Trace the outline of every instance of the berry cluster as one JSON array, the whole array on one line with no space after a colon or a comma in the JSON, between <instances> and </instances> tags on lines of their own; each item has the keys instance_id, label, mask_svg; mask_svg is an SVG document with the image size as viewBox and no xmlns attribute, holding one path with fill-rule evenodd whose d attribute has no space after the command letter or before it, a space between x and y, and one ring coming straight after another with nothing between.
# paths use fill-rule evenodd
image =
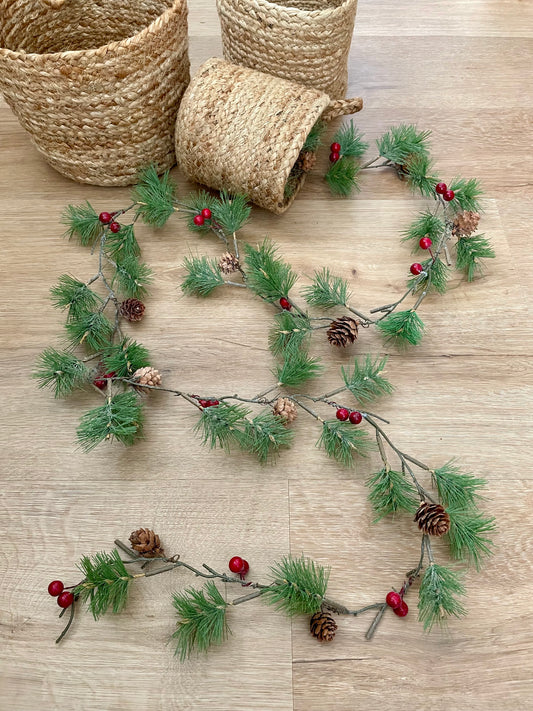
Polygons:
<instances>
[{"instance_id":1,"label":"berry cluster","mask_svg":"<svg viewBox=\"0 0 533 711\"><path fill-rule=\"evenodd\" d=\"M103 390L107 387L107 383L108 379L113 378L116 374L115 370L98 376L97 378L93 380L93 385L99 389Z\"/></svg>"},{"instance_id":2,"label":"berry cluster","mask_svg":"<svg viewBox=\"0 0 533 711\"><path fill-rule=\"evenodd\" d=\"M244 580L246 575L249 571L249 565L247 561L243 558L239 556L234 556L229 560L228 566L231 572L240 576L241 580Z\"/></svg>"},{"instance_id":3,"label":"berry cluster","mask_svg":"<svg viewBox=\"0 0 533 711\"><path fill-rule=\"evenodd\" d=\"M73 604L74 600L74 596L72 592L64 590L64 586L63 582L58 580L53 580L48 586L48 593L53 597L57 597L57 603L60 607L65 609L69 607Z\"/></svg>"},{"instance_id":4,"label":"berry cluster","mask_svg":"<svg viewBox=\"0 0 533 711\"><path fill-rule=\"evenodd\" d=\"M283 297L279 300L279 303L282 309L289 311L292 309L291 305L287 298Z\"/></svg>"},{"instance_id":5,"label":"berry cluster","mask_svg":"<svg viewBox=\"0 0 533 711\"><path fill-rule=\"evenodd\" d=\"M447 202L451 202L455 198L455 194L453 190L449 189L448 188L445 182L439 182L435 188L436 193L441 196L443 200Z\"/></svg>"},{"instance_id":6,"label":"berry cluster","mask_svg":"<svg viewBox=\"0 0 533 711\"><path fill-rule=\"evenodd\" d=\"M113 220L116 213L101 212L99 215L99 219L102 224L108 225L109 229L112 233L118 233L121 228L121 224Z\"/></svg>"},{"instance_id":7,"label":"berry cluster","mask_svg":"<svg viewBox=\"0 0 533 711\"><path fill-rule=\"evenodd\" d=\"M400 594L394 591L390 591L386 597L386 602L388 606L392 608L393 612L400 617L405 617L408 613L408 607Z\"/></svg>"},{"instance_id":8,"label":"berry cluster","mask_svg":"<svg viewBox=\"0 0 533 711\"><path fill-rule=\"evenodd\" d=\"M202 226L205 222L205 220L211 220L212 214L210 208L204 208L201 212L194 216L193 220L194 224L198 226Z\"/></svg>"},{"instance_id":9,"label":"berry cluster","mask_svg":"<svg viewBox=\"0 0 533 711\"><path fill-rule=\"evenodd\" d=\"M341 146L339 143L335 142L331 144L330 149L330 156L329 158L330 162L334 163L338 161L340 159L341 155Z\"/></svg>"},{"instance_id":10,"label":"berry cluster","mask_svg":"<svg viewBox=\"0 0 533 711\"><path fill-rule=\"evenodd\" d=\"M358 411L350 411L346 408L338 408L336 412L336 418L341 421L345 421L349 420L351 424L357 425L361 423L363 419L363 415Z\"/></svg>"},{"instance_id":11,"label":"berry cluster","mask_svg":"<svg viewBox=\"0 0 533 711\"><path fill-rule=\"evenodd\" d=\"M199 404L204 408L216 406L220 405L218 400L211 400L199 399Z\"/></svg>"}]
</instances>

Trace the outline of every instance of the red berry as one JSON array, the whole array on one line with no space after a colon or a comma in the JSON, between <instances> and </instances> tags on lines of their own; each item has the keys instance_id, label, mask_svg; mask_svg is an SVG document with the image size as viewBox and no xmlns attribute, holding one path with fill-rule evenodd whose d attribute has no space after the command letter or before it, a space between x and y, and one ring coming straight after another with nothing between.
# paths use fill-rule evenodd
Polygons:
<instances>
[{"instance_id":1,"label":"red berry","mask_svg":"<svg viewBox=\"0 0 533 711\"><path fill-rule=\"evenodd\" d=\"M445 201L449 202L453 200L455 196L455 194L453 190L449 189L447 190L446 190L442 196Z\"/></svg>"},{"instance_id":2,"label":"red berry","mask_svg":"<svg viewBox=\"0 0 533 711\"><path fill-rule=\"evenodd\" d=\"M398 606L393 609L393 611L397 616L401 617L405 617L408 613L408 607L406 603L402 600Z\"/></svg>"},{"instance_id":3,"label":"red berry","mask_svg":"<svg viewBox=\"0 0 533 711\"><path fill-rule=\"evenodd\" d=\"M211 210L208 208L204 208L201 213L201 216L205 219L211 219L212 215Z\"/></svg>"},{"instance_id":4,"label":"red berry","mask_svg":"<svg viewBox=\"0 0 533 711\"><path fill-rule=\"evenodd\" d=\"M110 223L112 219L112 215L110 213L106 212L101 212L99 216L99 221L104 224L106 224Z\"/></svg>"},{"instance_id":5,"label":"red berry","mask_svg":"<svg viewBox=\"0 0 533 711\"><path fill-rule=\"evenodd\" d=\"M331 152L329 158L330 162L334 163L338 161L340 158L340 153L338 152Z\"/></svg>"},{"instance_id":6,"label":"red berry","mask_svg":"<svg viewBox=\"0 0 533 711\"><path fill-rule=\"evenodd\" d=\"M102 390L107 387L107 379L112 378L116 375L116 371L112 371L107 373L103 374L94 380L93 383L96 387Z\"/></svg>"},{"instance_id":7,"label":"red berry","mask_svg":"<svg viewBox=\"0 0 533 711\"><path fill-rule=\"evenodd\" d=\"M403 602L401 596L396 591L390 591L386 597L386 601L387 605L393 609L397 608Z\"/></svg>"},{"instance_id":8,"label":"red berry","mask_svg":"<svg viewBox=\"0 0 533 711\"><path fill-rule=\"evenodd\" d=\"M230 559L228 566L231 572L238 574L244 574L249 569L248 563L244 559L239 556L235 556Z\"/></svg>"},{"instance_id":9,"label":"red berry","mask_svg":"<svg viewBox=\"0 0 533 711\"><path fill-rule=\"evenodd\" d=\"M204 399L200 399L199 402L200 406L204 408L209 407L209 401Z\"/></svg>"},{"instance_id":10,"label":"red berry","mask_svg":"<svg viewBox=\"0 0 533 711\"><path fill-rule=\"evenodd\" d=\"M63 582L58 580L53 580L48 586L48 592L51 596L56 597L60 595L64 591L64 586Z\"/></svg>"},{"instance_id":11,"label":"red berry","mask_svg":"<svg viewBox=\"0 0 533 711\"><path fill-rule=\"evenodd\" d=\"M341 149L341 145L337 142L335 142L331 144L330 149L332 153L339 153L340 155Z\"/></svg>"},{"instance_id":12,"label":"red berry","mask_svg":"<svg viewBox=\"0 0 533 711\"><path fill-rule=\"evenodd\" d=\"M287 298L283 297L282 297L279 302L280 306L285 310L291 310L291 305Z\"/></svg>"},{"instance_id":13,"label":"red berry","mask_svg":"<svg viewBox=\"0 0 533 711\"><path fill-rule=\"evenodd\" d=\"M69 591L65 591L60 594L57 600L57 604L62 608L68 608L74 601L74 597L73 593Z\"/></svg>"},{"instance_id":14,"label":"red berry","mask_svg":"<svg viewBox=\"0 0 533 711\"><path fill-rule=\"evenodd\" d=\"M193 221L195 225L200 226L204 224L205 219L203 215L202 214L198 214L194 216Z\"/></svg>"},{"instance_id":15,"label":"red berry","mask_svg":"<svg viewBox=\"0 0 533 711\"><path fill-rule=\"evenodd\" d=\"M217 406L219 405L219 401L217 400L211 400L210 399L209 404L210 407Z\"/></svg>"},{"instance_id":16,"label":"red berry","mask_svg":"<svg viewBox=\"0 0 533 711\"><path fill-rule=\"evenodd\" d=\"M362 414L360 412L356 411L352 411L349 415L349 420L352 424L356 425L360 424L363 418Z\"/></svg>"},{"instance_id":17,"label":"red berry","mask_svg":"<svg viewBox=\"0 0 533 711\"><path fill-rule=\"evenodd\" d=\"M412 275L418 276L423 270L423 266L419 263L413 263L410 267L410 271Z\"/></svg>"},{"instance_id":18,"label":"red berry","mask_svg":"<svg viewBox=\"0 0 533 711\"><path fill-rule=\"evenodd\" d=\"M348 409L344 408L338 408L336 412L336 416L338 420L343 421L344 421L348 420L350 413Z\"/></svg>"},{"instance_id":19,"label":"red berry","mask_svg":"<svg viewBox=\"0 0 533 711\"><path fill-rule=\"evenodd\" d=\"M440 182L435 186L435 190L437 194L442 195L447 191L447 186L444 182Z\"/></svg>"},{"instance_id":20,"label":"red berry","mask_svg":"<svg viewBox=\"0 0 533 711\"><path fill-rule=\"evenodd\" d=\"M111 223L109 226L109 230L113 233L117 233L120 231L121 227L121 225L117 222L111 222Z\"/></svg>"},{"instance_id":21,"label":"red berry","mask_svg":"<svg viewBox=\"0 0 533 711\"><path fill-rule=\"evenodd\" d=\"M246 575L249 571L249 565L247 561L243 559L242 560L243 566L240 572L239 573L241 580L244 580Z\"/></svg>"},{"instance_id":22,"label":"red berry","mask_svg":"<svg viewBox=\"0 0 533 711\"><path fill-rule=\"evenodd\" d=\"M432 239L428 237L424 237L420 239L419 244L420 247L425 250L429 249L432 245Z\"/></svg>"}]
</instances>

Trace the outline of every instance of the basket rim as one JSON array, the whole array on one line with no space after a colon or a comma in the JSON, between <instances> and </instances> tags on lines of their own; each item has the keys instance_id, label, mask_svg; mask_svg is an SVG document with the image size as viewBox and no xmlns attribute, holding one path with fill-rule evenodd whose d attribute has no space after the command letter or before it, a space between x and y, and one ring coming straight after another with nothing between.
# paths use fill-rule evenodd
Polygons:
<instances>
[{"instance_id":1,"label":"basket rim","mask_svg":"<svg viewBox=\"0 0 533 711\"><path fill-rule=\"evenodd\" d=\"M21 58L38 63L51 60L76 58L82 56L95 56L104 55L111 51L119 50L125 48L141 39L146 35L154 32L169 21L170 17L184 6L187 12L187 0L173 0L172 4L152 22L137 33L121 40L119 40L94 48L41 53L35 52L27 52L0 47L0 55L13 58ZM54 12L54 9L50 8L50 12Z\"/></svg>"},{"instance_id":2,"label":"basket rim","mask_svg":"<svg viewBox=\"0 0 533 711\"><path fill-rule=\"evenodd\" d=\"M290 5L290 0L283 0L283 2L273 2L269 0L251 0L251 2L262 8L275 9L297 17L315 18L316 17L334 15L343 11L349 5L357 4L358 0L345 0L339 5L335 7L330 7L319 10L305 10Z\"/></svg>"}]
</instances>

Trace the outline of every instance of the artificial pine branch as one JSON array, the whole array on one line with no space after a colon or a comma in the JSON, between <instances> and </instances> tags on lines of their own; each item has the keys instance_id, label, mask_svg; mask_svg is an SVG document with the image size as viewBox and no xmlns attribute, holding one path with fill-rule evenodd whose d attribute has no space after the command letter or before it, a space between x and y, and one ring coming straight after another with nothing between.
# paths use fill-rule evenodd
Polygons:
<instances>
[{"instance_id":1,"label":"artificial pine branch","mask_svg":"<svg viewBox=\"0 0 533 711\"><path fill-rule=\"evenodd\" d=\"M125 260L135 259L140 255L141 250L136 238L133 225L124 225L118 233L108 232L106 240L106 245L107 253L111 259L120 264L123 264Z\"/></svg>"},{"instance_id":2,"label":"artificial pine branch","mask_svg":"<svg viewBox=\"0 0 533 711\"><path fill-rule=\"evenodd\" d=\"M302 556L298 558L285 557L270 569L274 580L273 584L266 589L262 597L270 604L281 610L290 617L300 614L312 614L320 609L326 594L329 577L329 570Z\"/></svg>"},{"instance_id":3,"label":"artificial pine branch","mask_svg":"<svg viewBox=\"0 0 533 711\"><path fill-rule=\"evenodd\" d=\"M342 366L341 371L346 387L350 391L357 401L363 405L367 404L382 396L392 394L394 387L382 374L385 368L388 358L387 356L373 360L368 353L365 358L355 358L353 365L353 369L351 372Z\"/></svg>"},{"instance_id":4,"label":"artificial pine branch","mask_svg":"<svg viewBox=\"0 0 533 711\"><path fill-rule=\"evenodd\" d=\"M106 370L115 374L116 377L123 378L129 378L133 376L135 371L146 366L150 365L150 361L148 351L145 347L130 338L124 338L120 343L105 347L102 357Z\"/></svg>"},{"instance_id":5,"label":"artificial pine branch","mask_svg":"<svg viewBox=\"0 0 533 711\"><path fill-rule=\"evenodd\" d=\"M286 346L283 352L283 360L281 364L277 364L273 370L279 384L285 386L296 387L301 385L305 382L322 374L324 369L318 358L311 357L306 349L300 344L293 340L290 344Z\"/></svg>"},{"instance_id":6,"label":"artificial pine branch","mask_svg":"<svg viewBox=\"0 0 533 711\"><path fill-rule=\"evenodd\" d=\"M324 267L319 271L315 271L313 282L302 289L302 294L308 305L325 309L330 309L339 306L345 306L350 298L347 281L332 274L328 268Z\"/></svg>"},{"instance_id":7,"label":"artificial pine branch","mask_svg":"<svg viewBox=\"0 0 533 711\"><path fill-rule=\"evenodd\" d=\"M127 445L131 445L141 435L144 417L142 405L133 392L123 392L106 398L105 404L91 410L83 415L77 430L77 441L85 452L91 451L102 441L116 439Z\"/></svg>"},{"instance_id":8,"label":"artificial pine branch","mask_svg":"<svg viewBox=\"0 0 533 711\"><path fill-rule=\"evenodd\" d=\"M229 631L226 614L228 604L223 598L215 585L212 581L208 581L201 590L190 588L181 593L174 593L173 598L173 603L178 615L177 628L172 637L176 644L176 652L182 662L195 651L200 652L206 652L213 644L220 644L227 638Z\"/></svg>"},{"instance_id":9,"label":"artificial pine branch","mask_svg":"<svg viewBox=\"0 0 533 711\"><path fill-rule=\"evenodd\" d=\"M438 493L440 499L444 506L448 508L463 510L476 506L481 498L480 490L486 486L485 480L468 473L463 473L458 465L456 465L455 460L450 460L441 467L431 471L432 482Z\"/></svg>"},{"instance_id":10,"label":"artificial pine branch","mask_svg":"<svg viewBox=\"0 0 533 711\"><path fill-rule=\"evenodd\" d=\"M447 536L450 546L450 550L452 557L458 560L471 562L480 571L484 559L492 554L493 546L491 536L495 531L495 520L470 507L462 510L448 507L447 511L450 517L451 525Z\"/></svg>"},{"instance_id":11,"label":"artificial pine branch","mask_svg":"<svg viewBox=\"0 0 533 711\"><path fill-rule=\"evenodd\" d=\"M482 210L481 199L483 195L483 190L477 178L467 179L457 177L452 180L450 184L450 189L454 191L455 197L450 206L457 212L464 211L480 212Z\"/></svg>"},{"instance_id":12,"label":"artificial pine branch","mask_svg":"<svg viewBox=\"0 0 533 711\"><path fill-rule=\"evenodd\" d=\"M76 206L68 205L63 214L61 220L62 223L68 227L64 235L70 239L77 238L82 246L91 246L96 240L100 238L103 232L103 226L99 219L98 215L90 203L87 200L84 205Z\"/></svg>"},{"instance_id":13,"label":"artificial pine branch","mask_svg":"<svg viewBox=\"0 0 533 711\"><path fill-rule=\"evenodd\" d=\"M419 344L422 338L424 329L424 324L414 309L409 310L395 313L389 315L384 319L378 322L377 326L384 336L387 343L392 342L399 346L406 345L410 345L415 346Z\"/></svg>"},{"instance_id":14,"label":"artificial pine branch","mask_svg":"<svg viewBox=\"0 0 533 711\"><path fill-rule=\"evenodd\" d=\"M440 294L446 293L448 282L450 275L450 269L440 257L434 257L423 261L421 264L423 271L420 276L414 277L408 280L408 287L412 289L414 293L425 291L434 291Z\"/></svg>"},{"instance_id":15,"label":"artificial pine branch","mask_svg":"<svg viewBox=\"0 0 533 711\"><path fill-rule=\"evenodd\" d=\"M136 206L136 215L142 219L145 223L158 228L163 227L175 210L175 197L176 187L168 171L159 177L155 166L151 165L140 174L139 181L132 190L132 198Z\"/></svg>"},{"instance_id":16,"label":"artificial pine branch","mask_svg":"<svg viewBox=\"0 0 533 711\"><path fill-rule=\"evenodd\" d=\"M409 227L403 234L402 241L409 241L413 243L413 252L420 252L419 241L425 237L429 237L436 244L440 237L444 232L445 228L445 223L440 217L428 210L419 212L417 217Z\"/></svg>"},{"instance_id":17,"label":"artificial pine branch","mask_svg":"<svg viewBox=\"0 0 533 711\"><path fill-rule=\"evenodd\" d=\"M350 195L354 189L359 191L358 178L361 167L348 156L340 158L330 166L325 176L325 179L332 194L337 196L346 197Z\"/></svg>"},{"instance_id":18,"label":"artificial pine branch","mask_svg":"<svg viewBox=\"0 0 533 711\"><path fill-rule=\"evenodd\" d=\"M245 261L247 280L247 286L257 295L268 302L278 301L282 298L286 298L298 278L289 265L277 256L277 248L269 240L265 240L256 247L245 245Z\"/></svg>"},{"instance_id":19,"label":"artificial pine branch","mask_svg":"<svg viewBox=\"0 0 533 711\"><path fill-rule=\"evenodd\" d=\"M376 141L380 156L395 164L402 165L410 158L414 155L428 155L429 150L428 145L428 139L430 135L431 131L419 131L415 126L411 125L402 124L395 127L391 127L381 138Z\"/></svg>"},{"instance_id":20,"label":"artificial pine branch","mask_svg":"<svg viewBox=\"0 0 533 711\"><path fill-rule=\"evenodd\" d=\"M68 340L72 346L84 345L91 351L97 351L105 347L109 342L113 333L113 327L111 323L101 311L95 312L86 312L80 313L76 319L72 318L65 324L65 328Z\"/></svg>"},{"instance_id":21,"label":"artificial pine branch","mask_svg":"<svg viewBox=\"0 0 533 711\"><path fill-rule=\"evenodd\" d=\"M129 586L134 577L127 571L118 552L115 548L110 554L105 552L97 553L91 558L85 555L77 566L84 576L84 580L75 587L74 594L87 603L91 612L96 620L111 609L113 613L119 613L127 602Z\"/></svg>"},{"instance_id":22,"label":"artificial pine branch","mask_svg":"<svg viewBox=\"0 0 533 711\"><path fill-rule=\"evenodd\" d=\"M458 573L444 566L431 562L427 568L421 581L418 606L419 614L419 620L423 625L425 630L431 630L434 624L445 625L448 618L453 616L459 618L466 614L466 610L458 598L464 596L466 591Z\"/></svg>"},{"instance_id":23,"label":"artificial pine branch","mask_svg":"<svg viewBox=\"0 0 533 711\"><path fill-rule=\"evenodd\" d=\"M403 511L411 514L415 513L419 505L419 500L416 489L402 471L396 471L386 465L367 480L367 485L370 490L368 498L377 516L375 522L388 515Z\"/></svg>"},{"instance_id":24,"label":"artificial pine branch","mask_svg":"<svg viewBox=\"0 0 533 711\"><path fill-rule=\"evenodd\" d=\"M184 294L202 297L209 296L214 289L224 284L224 280L221 275L216 260L205 257L196 257L186 257L183 265L188 274L181 284L181 288Z\"/></svg>"},{"instance_id":25,"label":"artificial pine branch","mask_svg":"<svg viewBox=\"0 0 533 711\"><path fill-rule=\"evenodd\" d=\"M472 236L459 238L456 245L456 268L465 272L469 282L473 281L475 275L483 270L483 264L481 260L495 257L495 253L488 240L482 235L470 235Z\"/></svg>"},{"instance_id":26,"label":"artificial pine branch","mask_svg":"<svg viewBox=\"0 0 533 711\"><path fill-rule=\"evenodd\" d=\"M365 456L374 448L374 444L365 431L356 429L348 422L342 422L336 419L323 421L321 436L317 443L317 447L322 447L328 456L334 459L345 466L351 466L354 464L356 455Z\"/></svg>"},{"instance_id":27,"label":"artificial pine branch","mask_svg":"<svg viewBox=\"0 0 533 711\"><path fill-rule=\"evenodd\" d=\"M52 303L56 308L63 309L68 309L67 319L71 320L75 320L89 312L96 310L102 302L101 297L90 289L87 284L83 283L67 274L60 276L57 285L50 289Z\"/></svg>"},{"instance_id":28,"label":"artificial pine branch","mask_svg":"<svg viewBox=\"0 0 533 711\"><path fill-rule=\"evenodd\" d=\"M147 295L148 287L151 283L153 278L152 271L147 265L141 262L133 255L129 255L116 265L115 278L120 292L127 298L134 298L141 299Z\"/></svg>"},{"instance_id":29,"label":"artificial pine branch","mask_svg":"<svg viewBox=\"0 0 533 711\"><path fill-rule=\"evenodd\" d=\"M290 350L293 352L300 350L307 341L311 333L312 329L311 323L309 319L306 315L295 314L284 310L274 316L274 325L269 334L269 347L274 356L282 355L285 351Z\"/></svg>"},{"instance_id":30,"label":"artificial pine branch","mask_svg":"<svg viewBox=\"0 0 533 711\"><path fill-rule=\"evenodd\" d=\"M37 362L37 370L32 374L39 382L39 388L50 387L54 390L54 397L59 398L68 395L76 388L81 388L89 382L90 372L86 365L70 352L62 351L47 347L40 355Z\"/></svg>"}]
</instances>

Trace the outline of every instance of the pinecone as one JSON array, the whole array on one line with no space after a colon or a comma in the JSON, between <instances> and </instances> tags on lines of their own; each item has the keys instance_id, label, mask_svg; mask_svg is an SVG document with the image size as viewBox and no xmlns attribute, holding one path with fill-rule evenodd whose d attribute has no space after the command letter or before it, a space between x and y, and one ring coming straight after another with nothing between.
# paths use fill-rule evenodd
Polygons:
<instances>
[{"instance_id":1,"label":"pinecone","mask_svg":"<svg viewBox=\"0 0 533 711\"><path fill-rule=\"evenodd\" d=\"M218 263L218 267L221 272L225 274L229 274L235 272L239 270L239 261L237 257L233 254L229 252L225 252L221 257Z\"/></svg>"},{"instance_id":2,"label":"pinecone","mask_svg":"<svg viewBox=\"0 0 533 711\"><path fill-rule=\"evenodd\" d=\"M439 537L447 533L450 528L450 517L442 505L427 502L423 502L420 506L415 515L414 521L418 523L419 529L425 533L434 536Z\"/></svg>"},{"instance_id":3,"label":"pinecone","mask_svg":"<svg viewBox=\"0 0 533 711\"><path fill-rule=\"evenodd\" d=\"M306 151L301 153L300 157L301 161L301 170L306 173L311 171L315 165L317 160L315 152L311 151Z\"/></svg>"},{"instance_id":4,"label":"pinecone","mask_svg":"<svg viewBox=\"0 0 533 711\"><path fill-rule=\"evenodd\" d=\"M144 314L145 306L140 300L134 298L130 298L123 301L120 305L120 314L130 322L136 322L141 320Z\"/></svg>"},{"instance_id":5,"label":"pinecone","mask_svg":"<svg viewBox=\"0 0 533 711\"><path fill-rule=\"evenodd\" d=\"M331 642L335 635L337 629L337 625L334 619L328 612L323 611L319 611L312 616L310 620L310 631L312 635L322 642Z\"/></svg>"},{"instance_id":6,"label":"pinecone","mask_svg":"<svg viewBox=\"0 0 533 711\"><path fill-rule=\"evenodd\" d=\"M148 385L149 386L159 386L162 380L159 371L154 368L150 366L146 366L138 369L134 372L133 377L134 380L138 381L139 384L138 389L142 391L144 389L140 386Z\"/></svg>"},{"instance_id":7,"label":"pinecone","mask_svg":"<svg viewBox=\"0 0 533 711\"><path fill-rule=\"evenodd\" d=\"M332 322L327 332L328 341L333 345L340 347L344 347L355 342L358 332L358 322L350 316L343 316Z\"/></svg>"},{"instance_id":8,"label":"pinecone","mask_svg":"<svg viewBox=\"0 0 533 711\"><path fill-rule=\"evenodd\" d=\"M129 540L132 546L132 549L138 552L142 557L151 558L164 557L165 553L163 548L161 545L159 536L149 529L141 528L131 533Z\"/></svg>"},{"instance_id":9,"label":"pinecone","mask_svg":"<svg viewBox=\"0 0 533 711\"><path fill-rule=\"evenodd\" d=\"M475 232L478 226L480 219L480 214L472 211L464 211L456 216L453 225L452 234L456 235L460 237L469 236Z\"/></svg>"},{"instance_id":10,"label":"pinecone","mask_svg":"<svg viewBox=\"0 0 533 711\"><path fill-rule=\"evenodd\" d=\"M274 405L273 410L273 414L280 417L284 422L286 424L292 423L297 417L297 408L293 401L287 398L282 397L277 400Z\"/></svg>"}]
</instances>

